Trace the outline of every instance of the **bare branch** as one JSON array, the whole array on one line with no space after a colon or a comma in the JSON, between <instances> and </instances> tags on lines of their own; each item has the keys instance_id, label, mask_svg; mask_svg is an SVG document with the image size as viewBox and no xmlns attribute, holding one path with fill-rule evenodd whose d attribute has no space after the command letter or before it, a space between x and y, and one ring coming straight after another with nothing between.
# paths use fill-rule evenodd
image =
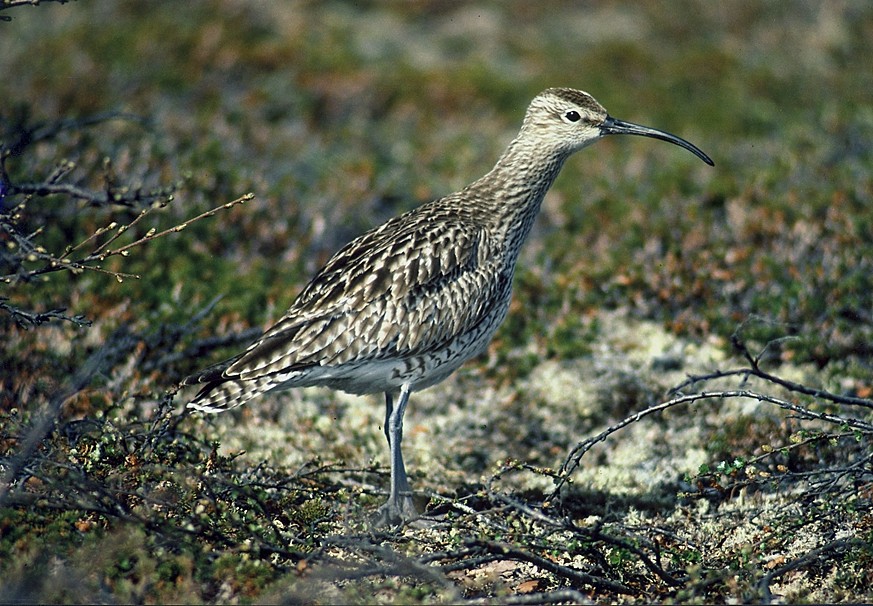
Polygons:
<instances>
[{"instance_id":1,"label":"bare branch","mask_svg":"<svg viewBox=\"0 0 873 606\"><path fill-rule=\"evenodd\" d=\"M21 309L8 303L8 298L4 297L0 297L0 308L9 313L18 325L25 329L38 326L47 322L54 320L60 320L70 322L79 327L91 326L92 322L81 315L69 316L63 313L66 308L60 308L44 312L29 312Z\"/></svg>"},{"instance_id":2,"label":"bare branch","mask_svg":"<svg viewBox=\"0 0 873 606\"><path fill-rule=\"evenodd\" d=\"M858 430L864 433L873 433L873 424L849 417L842 417L832 414L816 412L776 397L748 390L727 390L725 391L703 392L680 396L645 409L627 417L618 423L611 426L597 435L577 443L567 456L560 470L561 479L557 483L550 498L556 497L561 489L569 480L569 476L578 466L584 456L594 445L605 440L614 433L646 417L676 406L707 400L722 400L734 398L744 398L772 404L796 414L804 418L818 420Z\"/></svg>"},{"instance_id":3,"label":"bare branch","mask_svg":"<svg viewBox=\"0 0 873 606\"><path fill-rule=\"evenodd\" d=\"M102 191L94 191L82 188L69 183L60 183L48 181L41 183L30 183L12 184L8 186L7 196L16 194L41 196L62 195L86 202L89 206L98 207L113 205L135 207L145 204L149 204L167 198L175 188L163 188L147 191L137 188L133 189L125 187L120 188L108 187Z\"/></svg>"},{"instance_id":4,"label":"bare branch","mask_svg":"<svg viewBox=\"0 0 873 606\"><path fill-rule=\"evenodd\" d=\"M22 106L12 119L4 119L0 115L0 125L4 126L3 138L0 142L0 161L8 157L20 155L25 149L33 144L53 139L62 132L78 130L116 119L135 123L145 127L150 123L142 117L128 112L116 111L103 112L87 116L38 122L32 125L28 125L29 111L28 106ZM0 4L0 11L5 8Z\"/></svg>"},{"instance_id":5,"label":"bare branch","mask_svg":"<svg viewBox=\"0 0 873 606\"><path fill-rule=\"evenodd\" d=\"M686 381L670 389L670 394L682 393L682 390L696 384L722 378L737 376L745 378L752 377L757 377L771 383L776 384L790 391L839 404L873 408L873 400L851 396L840 395L823 389L813 388L785 379L756 367L748 368L733 369L724 371L716 371L702 375L690 375Z\"/></svg>"},{"instance_id":6,"label":"bare branch","mask_svg":"<svg viewBox=\"0 0 873 606\"><path fill-rule=\"evenodd\" d=\"M20 215L22 207L17 207L16 212L11 215L0 215L0 233L5 233L18 248L18 265L15 272L0 275L0 281L9 284L29 281L38 276L59 271L69 271L76 273L88 270L113 276L121 283L125 278L139 279L138 275L103 268L100 264L112 256L128 256L132 249L149 243L162 237L179 232L196 222L222 211L254 199L254 194L248 193L232 201L204 212L177 225L159 232L152 228L145 235L132 242L112 250L107 250L108 245L114 242L149 213L164 206L157 204L143 210L129 223L119 227L113 222L99 229L79 243L69 247L61 254L51 253L33 242L33 238L39 235L40 230L26 236L20 234L15 228L15 222ZM95 247L90 253L74 258L70 258L73 253L95 242L103 235L115 229L110 239ZM42 261L43 266L33 269L26 269L23 265L24 259L29 262ZM42 320L50 319L53 315L43 315ZM11 313L9 306L0 307ZM27 313L23 312L21 318L25 320Z\"/></svg>"},{"instance_id":7,"label":"bare branch","mask_svg":"<svg viewBox=\"0 0 873 606\"><path fill-rule=\"evenodd\" d=\"M763 605L772 603L773 597L771 593L770 586L773 580L793 570L812 564L821 559L823 555L832 552L841 553L854 548L861 548L871 552L871 547L869 543L860 539L844 539L834 541L812 550L802 556L796 558L764 575L758 583L758 589L761 595Z\"/></svg>"},{"instance_id":8,"label":"bare branch","mask_svg":"<svg viewBox=\"0 0 873 606\"><path fill-rule=\"evenodd\" d=\"M102 255L98 258L110 257L109 256L124 254L130 249L170 234L179 232L194 223L204 218L211 217L221 210L226 210L254 199L254 193L248 193L232 201L204 212L173 227L157 233L151 232L144 237L120 248L113 250Z\"/></svg>"},{"instance_id":9,"label":"bare branch","mask_svg":"<svg viewBox=\"0 0 873 606\"><path fill-rule=\"evenodd\" d=\"M65 4L72 0L0 0L0 11L15 7L30 5L31 6L35 6L41 3L54 2L61 4ZM12 20L12 16L0 15L0 22L8 22Z\"/></svg>"}]
</instances>

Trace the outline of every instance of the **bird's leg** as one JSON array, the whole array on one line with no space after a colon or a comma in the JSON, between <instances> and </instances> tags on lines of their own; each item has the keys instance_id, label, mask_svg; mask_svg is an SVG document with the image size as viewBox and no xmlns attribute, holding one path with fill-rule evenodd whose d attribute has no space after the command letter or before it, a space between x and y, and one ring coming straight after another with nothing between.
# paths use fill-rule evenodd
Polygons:
<instances>
[{"instance_id":1,"label":"bird's leg","mask_svg":"<svg viewBox=\"0 0 873 606\"><path fill-rule=\"evenodd\" d=\"M410 394L408 385L402 385L398 401L395 407L392 394L386 391L386 407L385 434L389 444L391 463L391 483L389 499L381 511L382 522L393 523L412 518L416 516L411 490L408 481L401 450L403 418Z\"/></svg>"},{"instance_id":2,"label":"bird's leg","mask_svg":"<svg viewBox=\"0 0 873 606\"><path fill-rule=\"evenodd\" d=\"M386 407L385 418L383 427L383 431L387 441L390 449L391 439L389 429L390 420L393 410L393 395L389 392L385 392Z\"/></svg>"},{"instance_id":3,"label":"bird's leg","mask_svg":"<svg viewBox=\"0 0 873 606\"><path fill-rule=\"evenodd\" d=\"M408 386L403 386L397 406L393 409L389 419L389 445L391 456L391 488L390 501L395 504L400 505L401 501L407 500L411 503L411 490L409 485L403 460L401 447L403 430L403 419L409 396Z\"/></svg>"}]
</instances>

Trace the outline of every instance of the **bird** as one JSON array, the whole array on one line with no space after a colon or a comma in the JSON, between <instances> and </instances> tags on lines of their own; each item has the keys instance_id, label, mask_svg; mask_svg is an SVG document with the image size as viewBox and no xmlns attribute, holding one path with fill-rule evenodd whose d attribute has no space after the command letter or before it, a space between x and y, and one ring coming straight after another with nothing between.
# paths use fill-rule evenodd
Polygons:
<instances>
[{"instance_id":1,"label":"bird","mask_svg":"<svg viewBox=\"0 0 873 606\"><path fill-rule=\"evenodd\" d=\"M296 387L323 386L357 395L385 393L384 431L390 455L390 486L387 501L377 513L378 523L396 525L418 518L401 451L403 420L411 394L441 382L468 360L482 354L506 315L510 304L513 277L521 248L530 231L545 196L569 156L605 137L615 135L637 135L666 141L688 150L712 167L712 159L692 143L665 131L613 118L589 93L571 88L550 88L535 96L526 110L520 130L488 173L455 193L424 203L358 236L332 256L301 291L282 317L240 354L185 379L182 384L202 386L186 407L209 414L231 409L268 392Z\"/></svg>"}]
</instances>

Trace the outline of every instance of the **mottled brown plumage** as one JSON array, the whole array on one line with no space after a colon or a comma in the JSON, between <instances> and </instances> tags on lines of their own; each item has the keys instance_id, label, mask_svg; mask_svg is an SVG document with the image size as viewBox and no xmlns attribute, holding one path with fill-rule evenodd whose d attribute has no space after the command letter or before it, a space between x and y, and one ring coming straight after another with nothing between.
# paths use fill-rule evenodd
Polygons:
<instances>
[{"instance_id":1,"label":"mottled brown plumage","mask_svg":"<svg viewBox=\"0 0 873 606\"><path fill-rule=\"evenodd\" d=\"M409 211L360 236L338 251L306 286L280 320L242 354L185 382L205 384L188 406L209 413L233 408L272 389L320 385L357 394L384 392L386 396L386 433L391 451L391 493L383 513L389 522L415 515L400 449L403 414L410 394L440 382L469 359L483 351L508 310L516 261L545 195L569 155L608 134L635 134L662 139L686 148L711 165L712 161L695 146L668 133L613 119L589 94L571 89L547 89L531 102L519 133L489 173L462 190Z\"/></svg>"}]
</instances>

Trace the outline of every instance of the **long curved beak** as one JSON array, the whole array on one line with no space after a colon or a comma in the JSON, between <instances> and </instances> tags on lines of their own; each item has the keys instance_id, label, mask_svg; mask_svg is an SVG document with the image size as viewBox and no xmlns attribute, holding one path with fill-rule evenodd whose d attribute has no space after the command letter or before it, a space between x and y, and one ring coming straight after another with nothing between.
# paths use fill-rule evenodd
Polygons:
<instances>
[{"instance_id":1,"label":"long curved beak","mask_svg":"<svg viewBox=\"0 0 873 606\"><path fill-rule=\"evenodd\" d=\"M681 138L666 132L656 129L616 119L608 115L601 126L601 135L636 135L649 137L662 140L684 148L693 153L708 165L714 166L714 163L710 157L697 147L691 143Z\"/></svg>"}]
</instances>

